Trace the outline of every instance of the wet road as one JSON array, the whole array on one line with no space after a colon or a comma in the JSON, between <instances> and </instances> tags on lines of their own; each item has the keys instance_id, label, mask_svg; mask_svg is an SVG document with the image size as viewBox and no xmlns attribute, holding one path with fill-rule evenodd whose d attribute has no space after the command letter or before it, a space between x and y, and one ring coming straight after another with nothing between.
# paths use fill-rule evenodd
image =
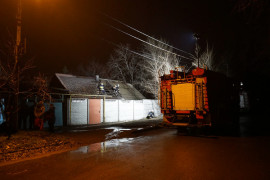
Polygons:
<instances>
[{"instance_id":1,"label":"wet road","mask_svg":"<svg viewBox=\"0 0 270 180\"><path fill-rule=\"evenodd\" d=\"M177 134L175 129L157 129L151 131L139 133L137 137L129 138L117 139L82 147L74 151L57 154L39 159L25 161L10 165L0 167L0 179L101 179L216 179L270 179L270 137L202 137L182 136Z\"/></svg>"}]
</instances>

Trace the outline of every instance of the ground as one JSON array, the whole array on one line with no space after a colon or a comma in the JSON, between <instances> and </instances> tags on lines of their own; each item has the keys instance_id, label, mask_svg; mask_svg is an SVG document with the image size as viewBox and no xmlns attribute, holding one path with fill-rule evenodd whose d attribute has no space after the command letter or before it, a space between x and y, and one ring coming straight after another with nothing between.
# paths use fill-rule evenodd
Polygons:
<instances>
[{"instance_id":1,"label":"ground","mask_svg":"<svg viewBox=\"0 0 270 180\"><path fill-rule=\"evenodd\" d=\"M45 180L50 179L69 179L76 180L87 179L92 180L103 179L101 180L122 179L136 180L153 179L159 180L168 179L181 179L233 180L237 180L241 179L250 180L258 179L263 180L270 180L270 173L269 169L270 165L270 136L266 135L262 136L246 136L190 135L178 133L176 129L171 127L155 128L148 126L146 130L140 126L130 126L122 125L120 126L109 126L101 128L108 131L109 133L104 136L105 141L89 144L87 143L93 141L92 137L94 132L100 128L92 129L91 128L88 135L84 128L75 129L75 132L63 132L60 134L67 138L73 138L87 145L68 151L53 154L43 157L35 158L1 166L0 163L0 174L1 180L11 180L18 179L22 180L33 179Z\"/></svg>"},{"instance_id":2,"label":"ground","mask_svg":"<svg viewBox=\"0 0 270 180\"><path fill-rule=\"evenodd\" d=\"M55 133L48 132L47 130L39 131L21 131L11 136L10 140L5 136L0 136L0 165L2 165L28 159L34 158L38 158L44 156L71 150L79 147L112 139L117 138L129 137L134 136L136 132L144 130L148 128L155 128L163 121L157 117L156 119L135 121L123 123L110 123L98 125L89 126L85 126L69 127L57 129Z\"/></svg>"}]
</instances>

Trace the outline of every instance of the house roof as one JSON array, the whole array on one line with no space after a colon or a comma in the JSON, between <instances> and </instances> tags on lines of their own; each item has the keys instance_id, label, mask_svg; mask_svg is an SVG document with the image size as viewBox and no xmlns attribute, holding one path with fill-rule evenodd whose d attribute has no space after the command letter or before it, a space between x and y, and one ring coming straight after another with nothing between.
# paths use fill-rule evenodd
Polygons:
<instances>
[{"instance_id":1,"label":"house roof","mask_svg":"<svg viewBox=\"0 0 270 180\"><path fill-rule=\"evenodd\" d=\"M76 75L64 74L56 73L55 75L61 84L64 89L62 90L66 90L71 94L76 94L95 95L99 95L98 88L99 81L97 81L94 77L74 76ZM99 78L100 81L104 84L105 90L107 95L111 95L114 98L123 98L127 100L136 100L145 99L145 97L135 88L131 85L131 84L116 80L105 79ZM119 84L120 96L117 96L113 94L112 87L118 84Z\"/></svg>"}]
</instances>

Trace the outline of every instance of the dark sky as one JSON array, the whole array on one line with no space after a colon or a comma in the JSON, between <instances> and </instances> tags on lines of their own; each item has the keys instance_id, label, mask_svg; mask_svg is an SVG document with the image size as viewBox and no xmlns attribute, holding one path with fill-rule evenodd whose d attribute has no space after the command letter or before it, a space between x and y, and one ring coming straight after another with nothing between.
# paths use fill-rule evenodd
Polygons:
<instances>
[{"instance_id":1,"label":"dark sky","mask_svg":"<svg viewBox=\"0 0 270 180\"><path fill-rule=\"evenodd\" d=\"M157 38L164 38L171 44L178 48L191 52L194 47L194 40L192 40L192 33L199 33L201 36L201 41L209 41L219 52L226 44L232 42L228 39L234 39L235 31L239 30L237 23L237 19L232 15L232 1L228 0L176 0L174 1L152 0L59 0L23 0L23 36L27 37L28 51L28 55L35 57L35 62L37 69L45 73L52 72L60 72L65 65L70 69L74 69L79 64L95 59L100 62L105 63L108 59L110 54L115 47L102 40L102 38L116 43L131 44L132 49L139 49L140 43L137 41L103 24L107 23L124 30L137 36L139 35L125 28L99 13L103 12L141 31ZM0 0L0 27L1 47L8 38L8 33L7 28L15 37L16 17L16 0Z\"/></svg>"}]
</instances>

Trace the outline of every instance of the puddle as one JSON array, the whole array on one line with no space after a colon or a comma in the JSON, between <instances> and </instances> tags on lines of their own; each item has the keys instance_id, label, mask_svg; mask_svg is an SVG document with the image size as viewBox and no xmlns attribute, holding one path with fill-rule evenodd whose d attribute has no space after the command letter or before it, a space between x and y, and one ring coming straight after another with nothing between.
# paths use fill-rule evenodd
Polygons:
<instances>
[{"instance_id":1,"label":"puddle","mask_svg":"<svg viewBox=\"0 0 270 180\"><path fill-rule=\"evenodd\" d=\"M124 147L131 143L135 141L135 139L140 139L140 137L132 138L117 138L121 132L125 131L129 131L134 130L134 129L118 127L109 127L107 128L102 128L104 129L108 129L113 130L113 131L107 134L106 137L106 141L98 143L95 143L87 146L83 146L75 150L69 152L70 159L79 160L79 159L83 159L89 157L94 153L96 153L98 152L102 154L110 150L116 150L122 147ZM137 130L142 130L145 128L135 128L136 131Z\"/></svg>"},{"instance_id":2,"label":"puddle","mask_svg":"<svg viewBox=\"0 0 270 180\"><path fill-rule=\"evenodd\" d=\"M110 129L114 130L106 135L106 140L118 137L120 133L124 131L129 131L133 129L122 128L120 127L111 127L107 128L103 128L106 129Z\"/></svg>"},{"instance_id":3,"label":"puddle","mask_svg":"<svg viewBox=\"0 0 270 180\"><path fill-rule=\"evenodd\" d=\"M115 127L109 127L107 128L103 128L106 129L119 130L125 131L128 130L133 130L129 128Z\"/></svg>"},{"instance_id":4,"label":"puddle","mask_svg":"<svg viewBox=\"0 0 270 180\"><path fill-rule=\"evenodd\" d=\"M93 153L97 152L104 153L110 150L111 149L117 149L121 146L125 145L126 143L130 143L134 141L134 138L122 138L120 139L112 139L104 142L96 143L87 146L83 146L75 150L69 152L71 160L72 159L83 159L87 157L88 154L89 156Z\"/></svg>"},{"instance_id":5,"label":"puddle","mask_svg":"<svg viewBox=\"0 0 270 180\"><path fill-rule=\"evenodd\" d=\"M81 154L79 153L86 154L92 152L96 152L100 150L101 150L101 145L103 144L99 143L96 143L92 144L88 146L83 146L75 150L69 152L72 154Z\"/></svg>"}]
</instances>

